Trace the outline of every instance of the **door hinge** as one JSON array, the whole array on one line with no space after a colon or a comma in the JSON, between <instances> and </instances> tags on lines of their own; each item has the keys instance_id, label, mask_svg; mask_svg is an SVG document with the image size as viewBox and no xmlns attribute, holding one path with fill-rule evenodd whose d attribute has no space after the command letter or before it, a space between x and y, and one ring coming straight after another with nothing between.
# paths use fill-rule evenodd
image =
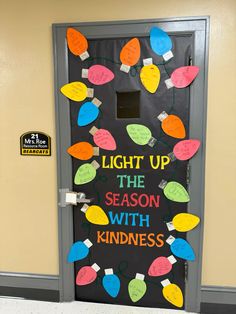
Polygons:
<instances>
[{"instance_id":1,"label":"door hinge","mask_svg":"<svg viewBox=\"0 0 236 314\"><path fill-rule=\"evenodd\" d=\"M59 201L58 205L61 207L65 207L68 205L76 205L79 203L89 203L93 200L91 199L87 199L85 193L81 192L74 192L69 190L69 188L61 188L63 189L59 189Z\"/></svg>"},{"instance_id":2,"label":"door hinge","mask_svg":"<svg viewBox=\"0 0 236 314\"><path fill-rule=\"evenodd\" d=\"M184 271L185 281L189 280L188 279L188 263L189 262L185 261L184 266Z\"/></svg>"},{"instance_id":3,"label":"door hinge","mask_svg":"<svg viewBox=\"0 0 236 314\"><path fill-rule=\"evenodd\" d=\"M191 168L189 162L187 165L186 177L186 181L188 185L190 182Z\"/></svg>"}]
</instances>

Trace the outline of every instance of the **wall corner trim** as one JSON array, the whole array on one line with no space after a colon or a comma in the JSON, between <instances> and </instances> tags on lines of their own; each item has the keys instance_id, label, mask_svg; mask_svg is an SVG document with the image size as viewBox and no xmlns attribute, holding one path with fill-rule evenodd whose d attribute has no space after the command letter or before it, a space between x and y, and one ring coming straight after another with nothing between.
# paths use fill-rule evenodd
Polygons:
<instances>
[{"instance_id":1,"label":"wall corner trim","mask_svg":"<svg viewBox=\"0 0 236 314\"><path fill-rule=\"evenodd\" d=\"M216 286L209 286L205 285L201 286L201 303L206 303L225 304L229 304L236 305L236 287Z\"/></svg>"},{"instance_id":2,"label":"wall corner trim","mask_svg":"<svg viewBox=\"0 0 236 314\"><path fill-rule=\"evenodd\" d=\"M53 275L41 275L37 274L21 273L4 272L0 272L0 286L3 287L25 288L37 289L54 290L60 291L59 290L59 276Z\"/></svg>"}]
</instances>

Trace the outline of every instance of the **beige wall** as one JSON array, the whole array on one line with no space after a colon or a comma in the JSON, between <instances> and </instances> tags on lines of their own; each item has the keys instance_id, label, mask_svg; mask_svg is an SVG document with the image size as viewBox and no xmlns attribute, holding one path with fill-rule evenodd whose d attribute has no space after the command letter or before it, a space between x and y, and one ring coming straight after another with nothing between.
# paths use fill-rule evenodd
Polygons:
<instances>
[{"instance_id":1,"label":"beige wall","mask_svg":"<svg viewBox=\"0 0 236 314\"><path fill-rule=\"evenodd\" d=\"M14 0L10 1L0 0L0 139L1 143L0 166L1 213L0 218L0 271L24 272L58 274L57 208L56 201L56 174L55 127L53 89L53 69L51 24L57 22L68 22L150 18L180 16L211 15L210 47L207 150L206 179L206 196L203 275L203 284L236 286L236 252L232 248L235 244L236 198L235 185L236 163L236 125L235 121L236 109L236 0L167 0L150 0L146 2L135 0L108 1L56 0ZM53 147L52 157L22 157L19 153L19 138L22 133L29 130L40 130L52 135Z\"/></svg>"}]
</instances>

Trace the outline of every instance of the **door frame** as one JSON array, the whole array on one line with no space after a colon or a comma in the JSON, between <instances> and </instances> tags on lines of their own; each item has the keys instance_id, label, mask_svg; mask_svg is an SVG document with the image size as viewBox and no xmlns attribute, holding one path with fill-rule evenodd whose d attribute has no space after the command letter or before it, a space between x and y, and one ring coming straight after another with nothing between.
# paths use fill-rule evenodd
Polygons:
<instances>
[{"instance_id":1,"label":"door frame","mask_svg":"<svg viewBox=\"0 0 236 314\"><path fill-rule=\"evenodd\" d=\"M131 37L148 35L150 27L157 26L172 34L180 33L185 34L193 34L194 41L193 50L193 62L200 67L200 72L198 78L190 88L190 109L189 132L190 138L197 138L201 140L202 144L199 152L189 163L190 167L190 181L188 186L191 199L188 205L188 212L191 213L195 209L199 210L198 214L201 219L201 224L191 232L187 233L187 239L191 244L196 254L196 261L193 263L187 263L188 274L186 278L185 293L185 311L200 312L201 293L201 276L203 233L204 207L205 160L207 91L208 58L209 36L209 16L202 17L193 17L115 21L53 24L54 76L56 127L57 165L58 219L59 253L59 280L60 302L73 301L75 297L74 265L67 263L67 257L68 249L73 242L73 206L62 207L60 202L61 196L60 190L66 188L72 191L73 182L72 173L72 164L71 157L67 154L66 150L71 144L70 112L69 101L59 91L61 86L68 83L68 50L66 40L66 29L69 27L79 28L85 35L88 39L94 38Z\"/></svg>"}]
</instances>

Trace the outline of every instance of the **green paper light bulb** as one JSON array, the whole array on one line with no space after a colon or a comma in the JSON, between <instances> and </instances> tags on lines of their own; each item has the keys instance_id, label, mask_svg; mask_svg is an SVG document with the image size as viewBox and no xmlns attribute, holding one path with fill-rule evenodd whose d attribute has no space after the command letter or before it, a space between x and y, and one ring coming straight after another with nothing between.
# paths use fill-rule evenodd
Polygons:
<instances>
[{"instance_id":1,"label":"green paper light bulb","mask_svg":"<svg viewBox=\"0 0 236 314\"><path fill-rule=\"evenodd\" d=\"M130 124L126 126L126 128L127 132L130 137L136 144L141 145L148 145L152 147L154 146L157 140L156 139L152 137L152 134L149 128L141 124Z\"/></svg>"},{"instance_id":2,"label":"green paper light bulb","mask_svg":"<svg viewBox=\"0 0 236 314\"><path fill-rule=\"evenodd\" d=\"M130 281L128 287L129 296L134 303L138 301L143 297L146 292L147 288L146 284L144 280L145 276L142 274L137 273L135 278Z\"/></svg>"},{"instance_id":3,"label":"green paper light bulb","mask_svg":"<svg viewBox=\"0 0 236 314\"><path fill-rule=\"evenodd\" d=\"M85 184L92 181L96 176L96 171L100 166L95 160L91 163L86 163L80 166L77 171L74 178L74 182L76 185L80 185Z\"/></svg>"},{"instance_id":4,"label":"green paper light bulb","mask_svg":"<svg viewBox=\"0 0 236 314\"><path fill-rule=\"evenodd\" d=\"M162 180L160 184L159 185L160 188L163 189L164 194L166 197L168 199L172 201L183 203L191 201L188 193L184 187L184 186L179 183L175 181L166 182L165 180Z\"/></svg>"}]
</instances>

